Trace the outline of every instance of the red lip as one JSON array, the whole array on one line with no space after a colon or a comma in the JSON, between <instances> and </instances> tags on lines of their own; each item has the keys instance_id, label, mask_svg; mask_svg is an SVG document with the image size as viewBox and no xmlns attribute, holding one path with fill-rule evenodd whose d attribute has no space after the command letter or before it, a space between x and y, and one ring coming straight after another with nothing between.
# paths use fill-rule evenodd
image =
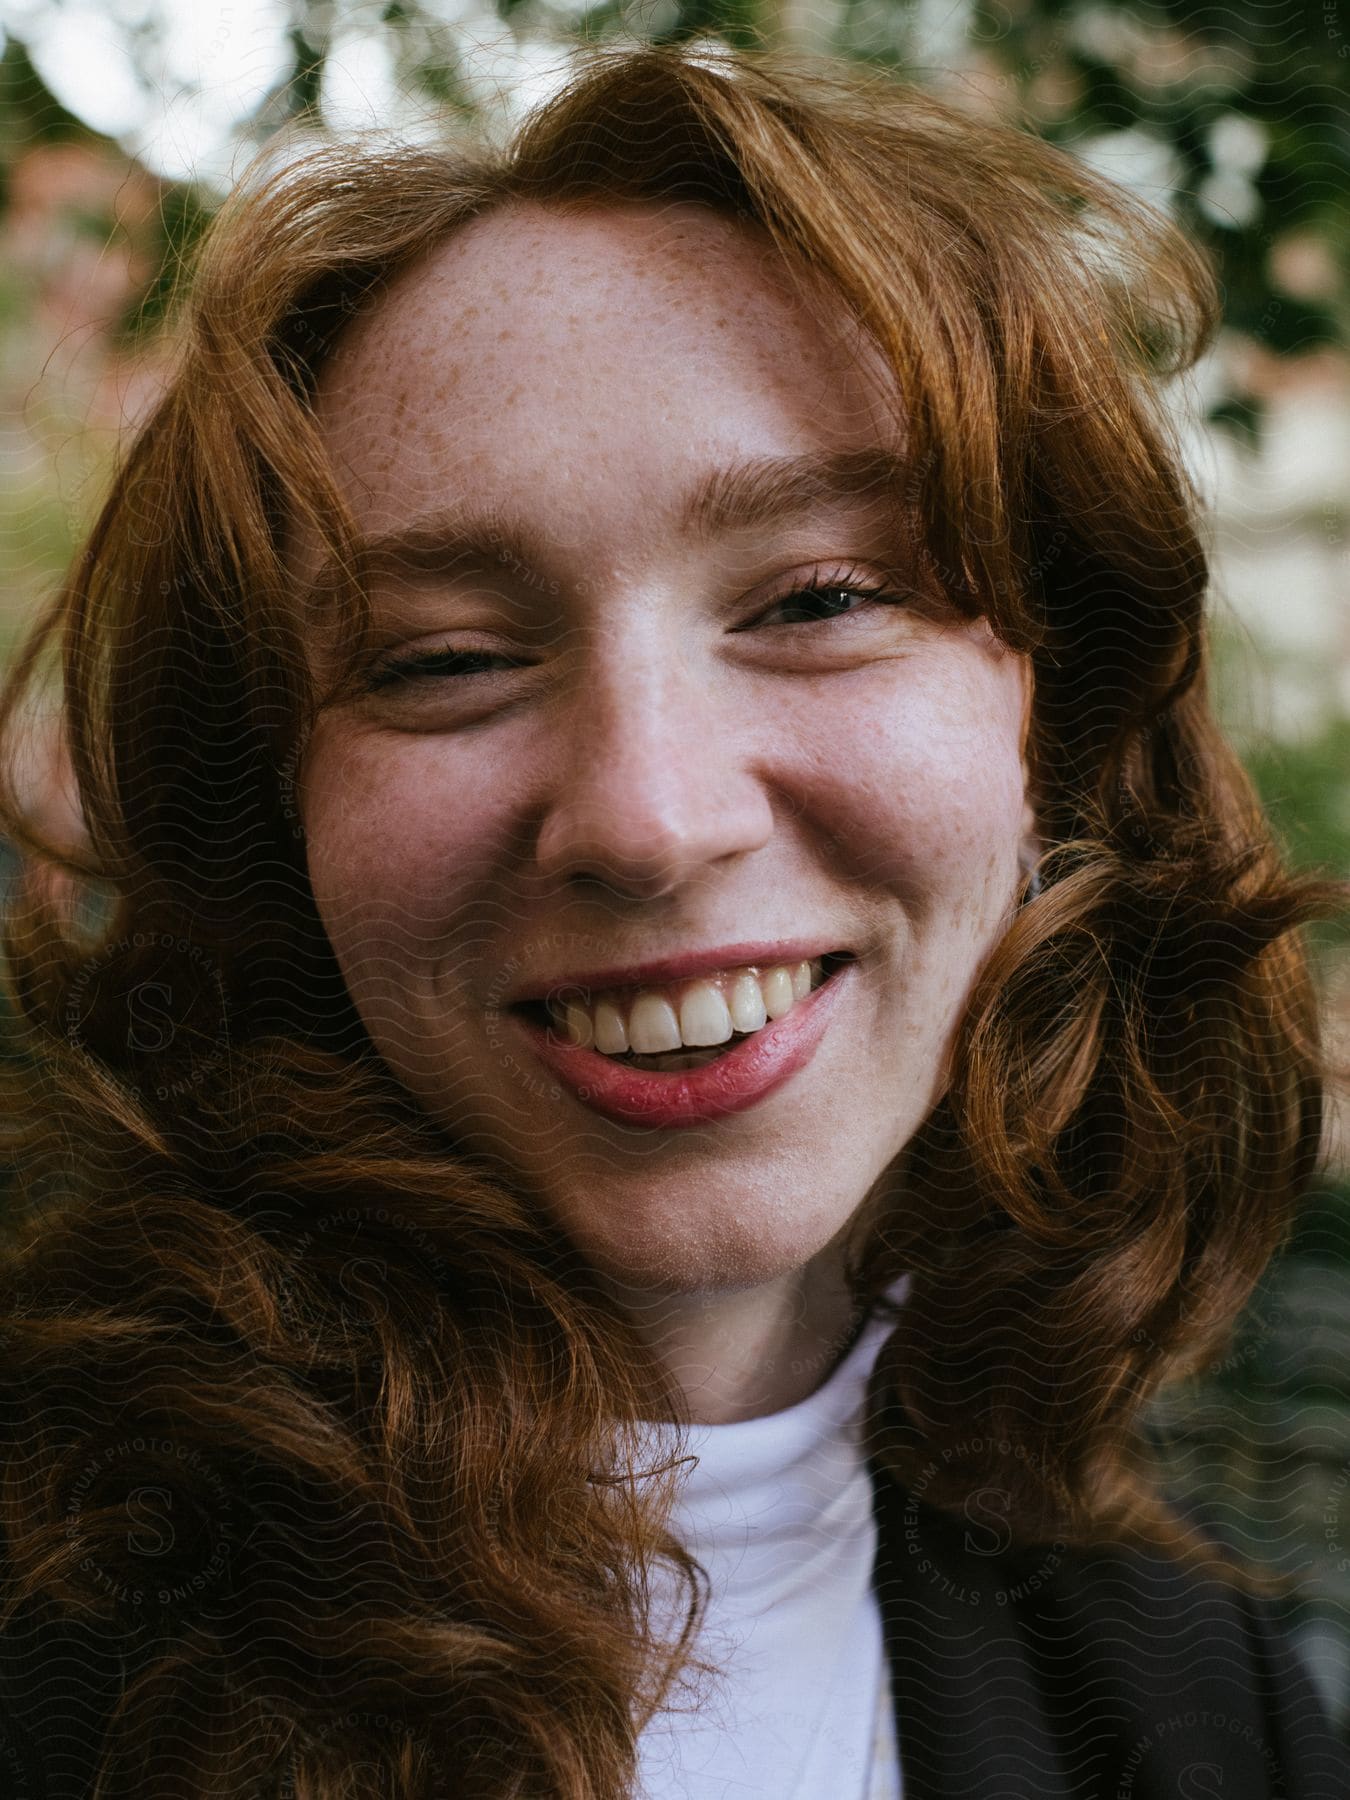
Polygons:
<instances>
[{"instance_id":1,"label":"red lip","mask_svg":"<svg viewBox=\"0 0 1350 1800\"><path fill-rule=\"evenodd\" d=\"M755 1106L810 1062L858 965L851 961L841 964L820 986L782 1017L736 1043L730 1051L699 1068L663 1073L639 1070L596 1051L552 1039L546 1027L528 1014L517 1012L510 1016L537 1056L562 1084L593 1110L619 1122L669 1129L692 1126Z\"/></svg>"},{"instance_id":2,"label":"red lip","mask_svg":"<svg viewBox=\"0 0 1350 1800\"><path fill-rule=\"evenodd\" d=\"M659 984L716 973L721 970L746 966L772 966L813 960L843 949L833 940L799 938L727 944L709 949L696 950L638 965L619 965L582 972L560 974L517 991L504 1002L507 1006L545 1000L563 990L593 992L611 988Z\"/></svg>"}]
</instances>

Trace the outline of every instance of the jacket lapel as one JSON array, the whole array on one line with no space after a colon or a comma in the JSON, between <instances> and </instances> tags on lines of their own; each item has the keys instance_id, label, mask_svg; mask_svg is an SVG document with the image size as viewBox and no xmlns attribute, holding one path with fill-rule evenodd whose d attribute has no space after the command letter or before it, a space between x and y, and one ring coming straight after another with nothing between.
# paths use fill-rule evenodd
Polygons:
<instances>
[{"instance_id":1,"label":"jacket lapel","mask_svg":"<svg viewBox=\"0 0 1350 1800\"><path fill-rule=\"evenodd\" d=\"M1256 1603L1240 1600L1211 1578L1187 1572L1159 1552L1119 1548L1064 1553L1045 1545L989 1548L998 1539L973 1495L970 1521L928 1507L871 1461L878 1544L874 1578L892 1684L904 1800L1195 1800L1210 1793L1236 1800L1350 1800L1350 1775L1303 1673Z\"/></svg>"},{"instance_id":2,"label":"jacket lapel","mask_svg":"<svg viewBox=\"0 0 1350 1800\"><path fill-rule=\"evenodd\" d=\"M961 1523L917 1500L874 1462L871 1466L878 1544L874 1581L890 1672L905 1800L1071 1800L1053 1732L1035 1676L1017 1607L1010 1595L1015 1569L1002 1557L983 1555Z\"/></svg>"}]
</instances>

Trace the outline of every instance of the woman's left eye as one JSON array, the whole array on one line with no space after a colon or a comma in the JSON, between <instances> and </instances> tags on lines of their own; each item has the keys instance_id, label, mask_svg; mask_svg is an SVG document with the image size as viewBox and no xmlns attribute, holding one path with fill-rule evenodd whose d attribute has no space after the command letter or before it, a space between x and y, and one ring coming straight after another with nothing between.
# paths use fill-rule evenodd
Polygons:
<instances>
[{"instance_id":1,"label":"woman's left eye","mask_svg":"<svg viewBox=\"0 0 1350 1800\"><path fill-rule=\"evenodd\" d=\"M846 582L811 583L774 600L765 613L757 615L754 624L768 624L770 614L784 610L809 613L811 609L817 609L814 617L808 616L778 622L794 624L823 622L833 618L848 617L872 604L904 605L910 596L880 588ZM848 601L859 601L861 605L849 607Z\"/></svg>"}]
</instances>

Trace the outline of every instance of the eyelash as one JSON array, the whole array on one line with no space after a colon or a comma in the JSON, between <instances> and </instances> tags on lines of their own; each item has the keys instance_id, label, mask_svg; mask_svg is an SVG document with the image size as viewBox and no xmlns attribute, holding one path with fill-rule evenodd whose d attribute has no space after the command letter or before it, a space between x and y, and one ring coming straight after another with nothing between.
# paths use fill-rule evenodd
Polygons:
<instances>
[{"instance_id":1,"label":"eyelash","mask_svg":"<svg viewBox=\"0 0 1350 1800\"><path fill-rule=\"evenodd\" d=\"M365 679L366 692L378 691L394 685L409 683L419 677L456 676L461 678L507 671L466 667L474 662L511 660L500 653L474 648L459 650L447 648L381 659L369 670ZM812 580L787 591L771 601L766 611L770 613L790 603L844 593L863 599L868 605L818 619L792 621L788 628L835 623L867 611L870 604L905 606L913 596L861 581L848 578L825 581ZM762 623L763 613L753 623Z\"/></svg>"}]
</instances>

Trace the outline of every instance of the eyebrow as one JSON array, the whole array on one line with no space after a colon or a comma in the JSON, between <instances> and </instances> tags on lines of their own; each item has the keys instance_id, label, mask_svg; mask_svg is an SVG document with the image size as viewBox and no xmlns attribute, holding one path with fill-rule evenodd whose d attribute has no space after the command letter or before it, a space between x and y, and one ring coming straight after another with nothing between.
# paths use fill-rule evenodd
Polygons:
<instances>
[{"instance_id":1,"label":"eyebrow","mask_svg":"<svg viewBox=\"0 0 1350 1800\"><path fill-rule=\"evenodd\" d=\"M705 542L734 531L769 525L832 508L875 508L884 501L898 503L913 480L913 466L899 453L879 445L853 450L746 459L707 471L675 512L686 535ZM492 506L466 501L443 506L391 531L357 539L355 547L360 564L369 575L463 574L511 564L537 576L550 564L552 546L536 529ZM319 604L341 573L330 559L304 591L303 604L307 610Z\"/></svg>"},{"instance_id":2,"label":"eyebrow","mask_svg":"<svg viewBox=\"0 0 1350 1800\"><path fill-rule=\"evenodd\" d=\"M881 445L853 451L808 453L793 457L752 459L709 471L690 495L681 514L686 533L704 539L726 532L780 521L786 517L841 505L876 505L881 499L897 499L913 473L906 459Z\"/></svg>"}]
</instances>

